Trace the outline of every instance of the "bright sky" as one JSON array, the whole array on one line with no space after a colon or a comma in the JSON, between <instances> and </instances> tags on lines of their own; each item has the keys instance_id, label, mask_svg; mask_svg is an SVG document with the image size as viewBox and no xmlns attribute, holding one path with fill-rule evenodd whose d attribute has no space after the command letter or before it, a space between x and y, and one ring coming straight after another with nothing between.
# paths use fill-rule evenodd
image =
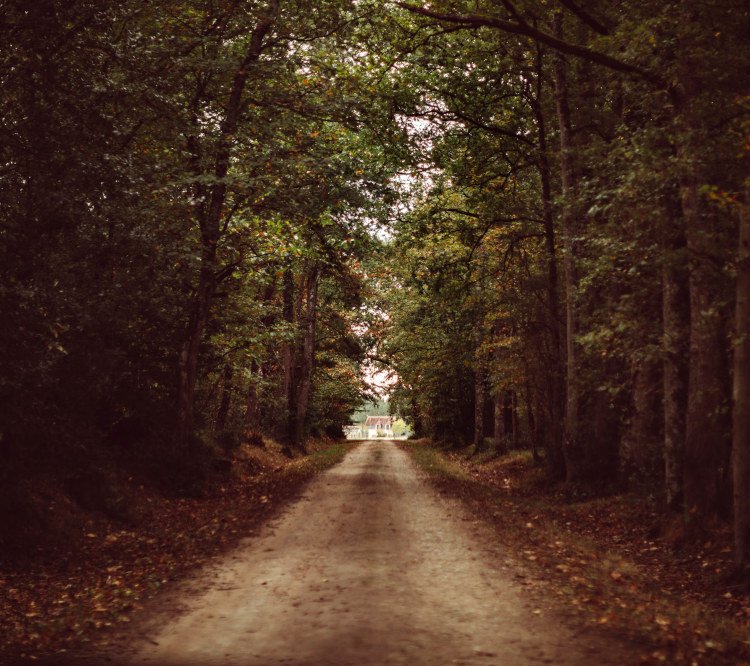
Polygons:
<instances>
[{"instance_id":1,"label":"bright sky","mask_svg":"<svg viewBox=\"0 0 750 666\"><path fill-rule=\"evenodd\" d=\"M397 380L395 373L376 369L370 364L366 364L364 367L365 378L369 386L383 399L387 399L391 388L396 384Z\"/></svg>"}]
</instances>

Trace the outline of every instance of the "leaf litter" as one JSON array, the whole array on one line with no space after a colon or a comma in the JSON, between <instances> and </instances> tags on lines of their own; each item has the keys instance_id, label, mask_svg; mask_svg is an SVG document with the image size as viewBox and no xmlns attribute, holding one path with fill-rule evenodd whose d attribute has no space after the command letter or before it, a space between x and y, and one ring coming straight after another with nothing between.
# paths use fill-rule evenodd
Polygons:
<instances>
[{"instance_id":1,"label":"leaf litter","mask_svg":"<svg viewBox=\"0 0 750 666\"><path fill-rule=\"evenodd\" d=\"M742 665L750 662L750 600L745 592L732 586L726 574L731 570L731 532L719 525L710 539L697 544L676 542L660 532L661 515L656 499L632 494L614 494L602 497L547 482L543 468L534 465L527 452L514 452L500 458L472 455L473 449L440 451L426 442L417 442L408 448L442 494L463 499L472 515L483 518L497 530L499 540L511 547L526 566L534 568L537 584L561 599L582 621L644 644L641 664ZM522 584L533 585L525 577Z\"/></svg>"},{"instance_id":2,"label":"leaf litter","mask_svg":"<svg viewBox=\"0 0 750 666\"><path fill-rule=\"evenodd\" d=\"M167 497L141 486L139 500L150 507L148 513L138 526L127 526L104 515L88 514L86 524L81 526L80 538L57 544L25 561L0 562L0 663L37 659L75 650L84 646L105 646L108 641L108 631L127 623L146 600L170 583L185 577L212 557L232 547L255 530L289 500L294 498L313 475L339 461L346 451L346 445L327 442L327 448L304 458L289 460L283 457L266 455L252 465L238 466L230 481L210 496L201 498Z\"/></svg>"}]
</instances>

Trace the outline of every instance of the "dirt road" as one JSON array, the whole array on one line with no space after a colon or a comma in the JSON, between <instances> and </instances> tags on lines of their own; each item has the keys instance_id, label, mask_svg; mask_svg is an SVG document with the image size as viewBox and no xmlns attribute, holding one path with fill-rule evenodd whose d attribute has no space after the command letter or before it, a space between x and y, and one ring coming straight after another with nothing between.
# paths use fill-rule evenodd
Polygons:
<instances>
[{"instance_id":1,"label":"dirt road","mask_svg":"<svg viewBox=\"0 0 750 666\"><path fill-rule=\"evenodd\" d=\"M418 473L407 454L391 442L364 442L352 451L341 464L319 477L282 517L194 581L179 615L162 619L161 625L140 640L125 663L193 666L219 664L223 666L408 664L412 665L621 664L637 663L637 658L620 644L607 640L592 627L582 633L571 628L537 598L529 596L514 574L519 573L481 526L473 523L458 504L439 498Z\"/></svg>"}]
</instances>

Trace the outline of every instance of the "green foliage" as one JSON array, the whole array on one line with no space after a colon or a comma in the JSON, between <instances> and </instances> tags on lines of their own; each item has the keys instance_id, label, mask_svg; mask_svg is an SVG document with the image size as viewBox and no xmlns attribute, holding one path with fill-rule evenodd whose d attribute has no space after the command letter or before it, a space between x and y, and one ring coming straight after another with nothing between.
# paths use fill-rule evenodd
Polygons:
<instances>
[{"instance_id":1,"label":"green foliage","mask_svg":"<svg viewBox=\"0 0 750 666\"><path fill-rule=\"evenodd\" d=\"M354 423L363 424L369 416L388 416L390 413L390 402L381 398L378 398L374 400L369 400L365 402L355 411L351 417L351 421Z\"/></svg>"},{"instance_id":2,"label":"green foliage","mask_svg":"<svg viewBox=\"0 0 750 666\"><path fill-rule=\"evenodd\" d=\"M29 7L14 2L2 18L3 97L0 103L6 129L0 148L0 255L5 277L0 286L0 339L7 352L0 360L1 435L4 447L21 458L57 460L63 450L110 445L168 457L174 430L178 365L206 257L203 215L219 188L227 191L216 246L216 293L201 344L196 396L200 437L209 444L241 440L245 430L244 407L249 390L257 392L257 428L274 434L286 417L280 395L283 345L301 343L302 322L284 320L280 277L290 269L298 281L312 263L322 266L320 323L308 430L339 430L365 390L358 364L365 350L353 334L365 279L359 263L373 248L370 227L394 199L389 182L400 148L385 105L371 101L374 88L389 84L366 60L359 61L356 18L350 3L333 0L318 4L314 18L297 6L284 7L275 24L275 37L247 79L238 125L230 138L228 174L216 175L215 156L220 153L227 101L237 68L251 44L252 31L267 9L264 4L124 2L109 8L84 0L68 3L46 0ZM228 397L228 412L220 429L215 422L223 396Z\"/></svg>"},{"instance_id":3,"label":"green foliage","mask_svg":"<svg viewBox=\"0 0 750 666\"><path fill-rule=\"evenodd\" d=\"M389 313L383 347L401 379L391 399L421 432L442 437L448 424L470 439L476 386L483 383L490 397L509 390L516 396L520 438L553 451L561 446L562 378L565 372L580 393L580 433L591 476L617 474L619 465L635 464L643 476L661 465L660 379L658 367L664 356L661 315L663 270L691 270L703 260L711 263L715 305L698 316L714 316L728 325L736 211L730 202L742 186L744 170L738 148L744 142L742 88L733 72L747 72L750 55L742 33L750 23L747 8L731 1L677 5L595 2L576 13L536 2L492 3L433 2L427 12L443 19L411 13L411 35L400 55L410 66L401 79L412 93L399 96L399 109L407 118L418 163L430 165L412 174L412 205L393 230L391 283L383 283L383 308ZM519 39L484 19L491 17L551 35L555 10L562 11L564 39L582 49L567 56L568 102L572 122L572 173L575 187L562 191L557 53L545 42ZM704 214L707 256L702 259L685 248L682 208L687 179L697 170L708 182L699 183L716 208ZM566 300L574 300L576 368L564 370ZM561 210L572 210L577 232L565 250ZM688 83L696 89L689 120L683 115ZM573 276L564 275L563 253L573 253ZM613 56L619 63L600 67L598 55ZM642 68L640 73L623 74L619 66ZM725 343L719 354L726 360L729 351ZM644 389L647 373L655 385ZM642 454L632 451L636 439Z\"/></svg>"},{"instance_id":4,"label":"green foliage","mask_svg":"<svg viewBox=\"0 0 750 666\"><path fill-rule=\"evenodd\" d=\"M338 433L371 392L363 368L385 369L398 378L388 406L421 433L472 439L484 399L486 419L511 395L515 442L553 451L560 446L565 305L575 305L576 381L593 470L612 471L643 406L637 393L638 377L664 359L661 279L665 270L709 268L711 307L692 314L719 322L719 366L729 357L736 197L746 180L748 8L737 0L674 4L598 0L577 11L534 0L513 3L435 2L428 11L447 13L441 20L386 3L324 0L311 13L304 3L122 2L106 7L92 0L12 2L0 20L0 112L5 121L0 146L0 345L0 439L17 463L65 458L62 452L118 449L171 461L185 374L194 383L195 435L211 456L224 455L249 436L288 436L297 410L306 433ZM570 106L574 187L563 186L558 58L549 40L560 10ZM685 192L693 178L703 225L686 246L668 242L669 233L685 234ZM568 240L576 274L564 284L562 211L572 211L577 234ZM521 34L499 30L486 16L518 25ZM191 371L183 359L192 342L196 361ZM663 396L650 392L652 412Z\"/></svg>"}]
</instances>

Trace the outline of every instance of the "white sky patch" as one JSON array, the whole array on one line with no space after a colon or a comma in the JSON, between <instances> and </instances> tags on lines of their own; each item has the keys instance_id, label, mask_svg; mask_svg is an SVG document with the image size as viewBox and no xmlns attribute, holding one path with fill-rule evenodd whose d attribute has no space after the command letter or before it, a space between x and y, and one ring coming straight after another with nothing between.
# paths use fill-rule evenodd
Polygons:
<instances>
[{"instance_id":1,"label":"white sky patch","mask_svg":"<svg viewBox=\"0 0 750 666\"><path fill-rule=\"evenodd\" d=\"M382 399L387 399L392 389L398 383L398 376L396 372L389 368L383 368L381 364L369 359L361 363L361 368L365 381L370 389ZM367 326L363 323L352 325L352 331L357 337L364 336L367 332ZM387 313L380 310L369 307L370 314L375 314L384 320L387 320Z\"/></svg>"},{"instance_id":2,"label":"white sky patch","mask_svg":"<svg viewBox=\"0 0 750 666\"><path fill-rule=\"evenodd\" d=\"M372 363L366 363L363 367L365 380L370 388L382 399L387 400L390 392L399 379L393 371L387 371L377 368Z\"/></svg>"}]
</instances>

